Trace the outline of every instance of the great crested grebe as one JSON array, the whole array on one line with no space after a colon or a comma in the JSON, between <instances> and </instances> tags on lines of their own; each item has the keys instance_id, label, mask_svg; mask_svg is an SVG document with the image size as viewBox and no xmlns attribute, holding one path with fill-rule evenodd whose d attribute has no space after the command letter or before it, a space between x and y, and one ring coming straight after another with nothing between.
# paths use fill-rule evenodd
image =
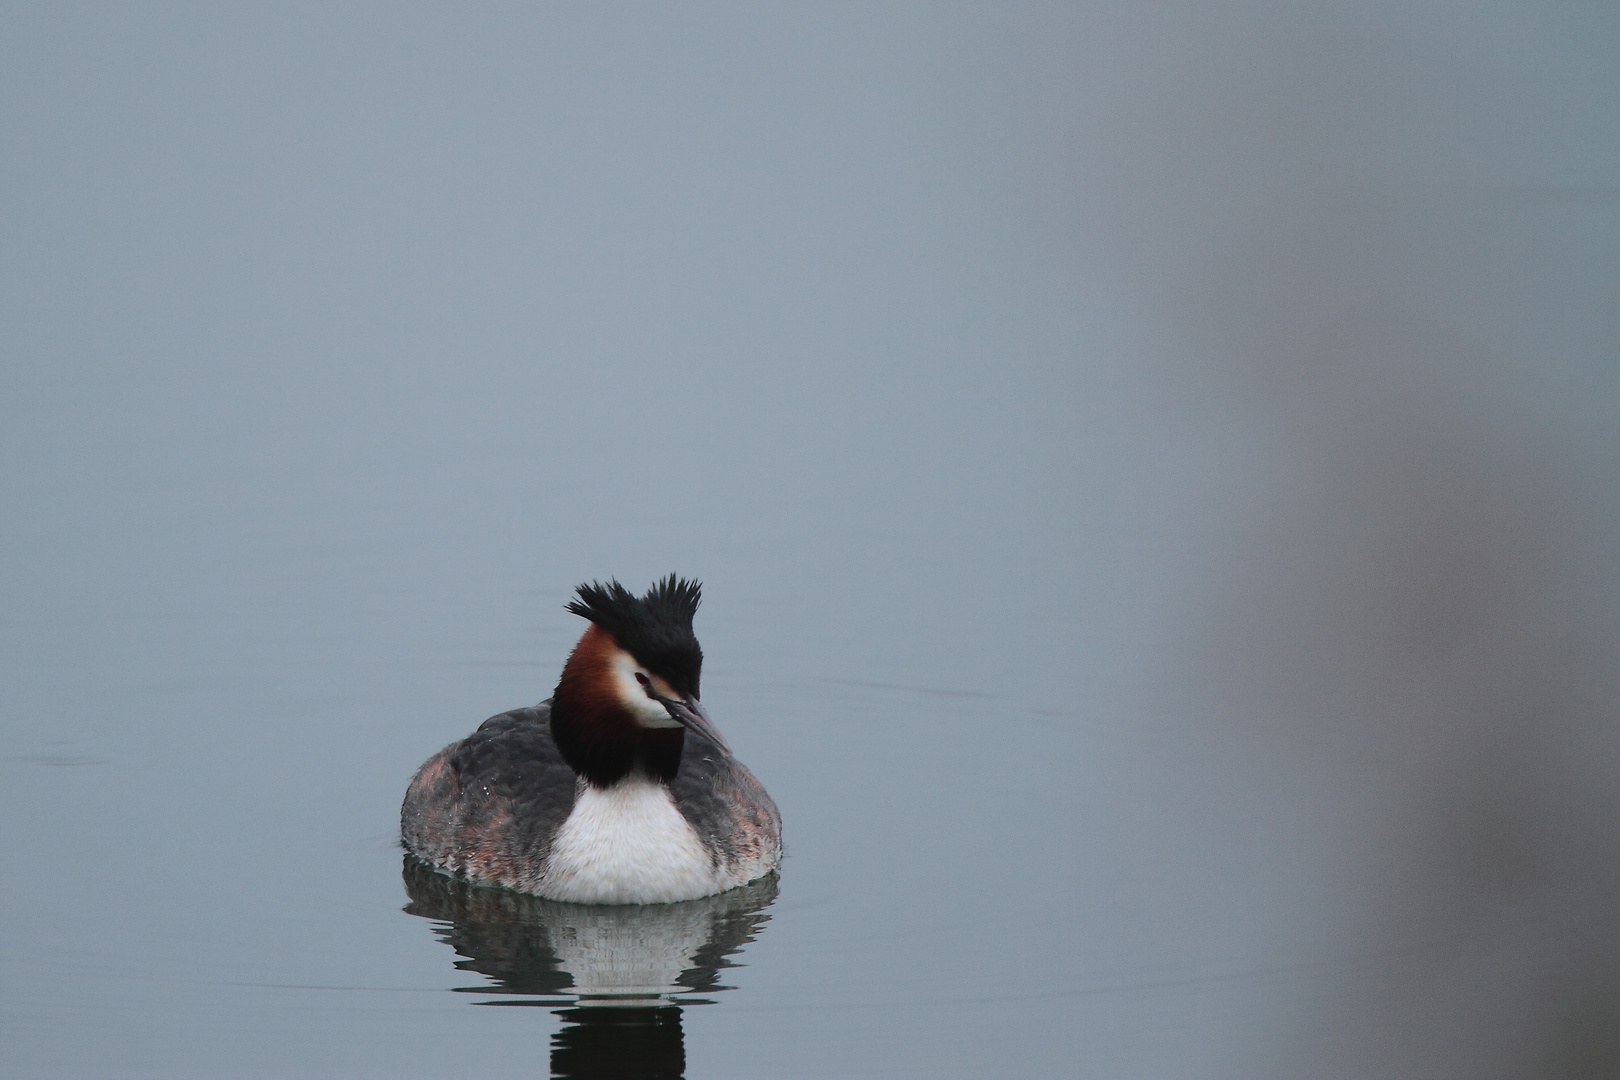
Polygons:
<instances>
[{"instance_id":1,"label":"great crested grebe","mask_svg":"<svg viewBox=\"0 0 1620 1080\"><path fill-rule=\"evenodd\" d=\"M712 895L755 880L777 867L781 852L780 816L772 798L733 754L699 702L702 652L691 625L700 600L700 585L669 575L639 599L618 583L581 585L566 609L591 621L566 662L551 700L491 717L472 734L431 757L412 778L400 812L403 846L430 866L458 877L562 901L619 904L666 903Z\"/></svg>"}]
</instances>

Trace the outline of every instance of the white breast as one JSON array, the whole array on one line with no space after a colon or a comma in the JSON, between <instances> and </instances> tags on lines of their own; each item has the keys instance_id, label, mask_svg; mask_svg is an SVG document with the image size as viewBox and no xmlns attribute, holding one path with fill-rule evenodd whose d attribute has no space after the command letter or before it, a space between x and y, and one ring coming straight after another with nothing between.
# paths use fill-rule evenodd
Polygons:
<instances>
[{"instance_id":1,"label":"white breast","mask_svg":"<svg viewBox=\"0 0 1620 1080\"><path fill-rule=\"evenodd\" d=\"M551 899L583 903L666 903L711 895L723 889L712 866L710 855L661 782L635 775L604 791L584 784L571 813L553 841L538 894Z\"/></svg>"}]
</instances>

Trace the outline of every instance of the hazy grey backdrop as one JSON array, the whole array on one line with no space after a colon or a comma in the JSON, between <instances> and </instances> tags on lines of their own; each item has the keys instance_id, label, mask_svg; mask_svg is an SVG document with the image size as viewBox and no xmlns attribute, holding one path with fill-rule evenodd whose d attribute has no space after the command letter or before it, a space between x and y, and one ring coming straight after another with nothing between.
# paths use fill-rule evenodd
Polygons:
<instances>
[{"instance_id":1,"label":"hazy grey backdrop","mask_svg":"<svg viewBox=\"0 0 1620 1080\"><path fill-rule=\"evenodd\" d=\"M5 5L0 16L0 1038L5 1076L543 1074L554 1020L546 1010L471 1008L451 951L405 913L393 829L403 784L420 760L491 713L545 697L579 625L561 606L578 581L615 575L636 588L672 569L704 580L705 702L783 808L789 853L771 920L715 1002L684 1015L691 1075L1598 1076L1620 1069L1620 497L1620 9L1601 3L500 5Z\"/></svg>"}]
</instances>

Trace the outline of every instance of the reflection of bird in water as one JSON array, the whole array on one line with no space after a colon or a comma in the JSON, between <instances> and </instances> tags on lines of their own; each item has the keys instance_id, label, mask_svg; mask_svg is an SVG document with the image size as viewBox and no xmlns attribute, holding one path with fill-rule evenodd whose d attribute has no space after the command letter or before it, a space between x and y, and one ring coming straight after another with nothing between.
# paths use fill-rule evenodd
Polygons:
<instances>
[{"instance_id":1,"label":"reflection of bird in water","mask_svg":"<svg viewBox=\"0 0 1620 1080\"><path fill-rule=\"evenodd\" d=\"M698 700L702 653L692 628L701 587L670 575L638 599L617 583L582 585L568 609L591 623L567 660L552 700L497 716L426 762L412 779L400 813L405 847L436 869L464 878L555 899L582 903L641 904L690 900L734 888L773 871L781 855L780 819L775 804L747 768L737 761Z\"/></svg>"},{"instance_id":2,"label":"reflection of bird in water","mask_svg":"<svg viewBox=\"0 0 1620 1080\"><path fill-rule=\"evenodd\" d=\"M720 971L737 965L729 958L755 938L778 891L775 873L723 894L680 903L649 905L587 905L558 902L451 879L407 854L402 876L410 901L404 911L438 922L437 935L463 958L454 966L486 976L492 985L461 988L459 992L518 996L484 1004L557 1006L565 1024L553 1041L552 1070L558 1077L679 1077L685 1069L679 1005L709 1003L701 995L731 989L720 982Z\"/></svg>"}]
</instances>

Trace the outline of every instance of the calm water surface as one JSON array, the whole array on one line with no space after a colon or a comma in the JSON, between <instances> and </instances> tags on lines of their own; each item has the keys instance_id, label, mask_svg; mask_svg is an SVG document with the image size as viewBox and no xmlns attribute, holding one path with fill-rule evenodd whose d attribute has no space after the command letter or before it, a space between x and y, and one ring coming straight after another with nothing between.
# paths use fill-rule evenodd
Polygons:
<instances>
[{"instance_id":1,"label":"calm water surface","mask_svg":"<svg viewBox=\"0 0 1620 1080\"><path fill-rule=\"evenodd\" d=\"M1600 1075L1617 1059L1615 620L1617 134L1613 27L1591 13L1185 5L1114 15L1055 7L415 7L81 8L15 3L0 23L0 750L0 1076L907 1076ZM713 900L639 910L578 907L462 887L401 860L396 810L414 768L490 715L547 697L582 623L562 609L576 583L614 575L636 589L671 571L703 579L704 703L783 810L787 854L778 876Z\"/></svg>"}]
</instances>

